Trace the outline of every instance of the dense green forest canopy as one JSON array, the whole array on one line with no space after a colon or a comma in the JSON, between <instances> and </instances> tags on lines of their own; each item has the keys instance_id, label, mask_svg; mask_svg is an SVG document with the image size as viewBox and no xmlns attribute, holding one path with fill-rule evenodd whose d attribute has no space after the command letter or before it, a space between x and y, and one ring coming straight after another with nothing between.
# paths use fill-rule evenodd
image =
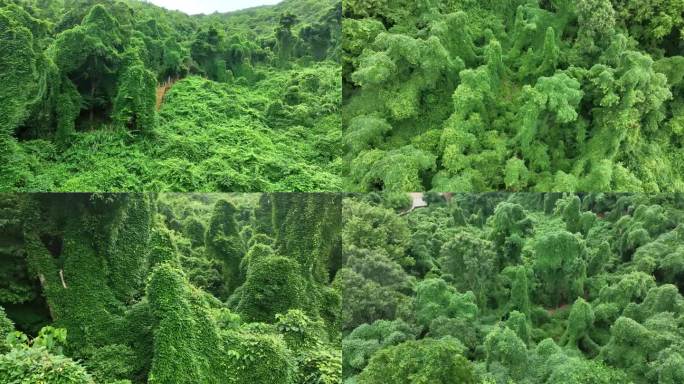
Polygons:
<instances>
[{"instance_id":1,"label":"dense green forest canopy","mask_svg":"<svg viewBox=\"0 0 684 384\"><path fill-rule=\"evenodd\" d=\"M0 0L0 190L11 191L228 191L328 191L341 189L338 169L341 163L340 81L341 2L334 0L286 0L275 6L208 16L190 16L133 0Z\"/></svg>"},{"instance_id":2,"label":"dense green forest canopy","mask_svg":"<svg viewBox=\"0 0 684 384\"><path fill-rule=\"evenodd\" d=\"M345 0L343 27L343 122L346 153L343 172L349 189L357 191L472 191L649 192L684 191L684 87L684 1L672 0Z\"/></svg>"},{"instance_id":3,"label":"dense green forest canopy","mask_svg":"<svg viewBox=\"0 0 684 384\"><path fill-rule=\"evenodd\" d=\"M459 194L425 194L428 207L412 209L404 195L372 194L346 199L343 204L343 267L338 271L334 285L344 288L342 316L344 384L614 384L672 384L684 382L684 205L683 195L519 193Z\"/></svg>"},{"instance_id":4,"label":"dense green forest canopy","mask_svg":"<svg viewBox=\"0 0 684 384\"><path fill-rule=\"evenodd\" d=\"M341 384L340 318L341 291L331 283L341 265L341 195L321 194L204 195L200 194L35 194L27 195L0 195L0 383L94 384L220 384Z\"/></svg>"}]
</instances>

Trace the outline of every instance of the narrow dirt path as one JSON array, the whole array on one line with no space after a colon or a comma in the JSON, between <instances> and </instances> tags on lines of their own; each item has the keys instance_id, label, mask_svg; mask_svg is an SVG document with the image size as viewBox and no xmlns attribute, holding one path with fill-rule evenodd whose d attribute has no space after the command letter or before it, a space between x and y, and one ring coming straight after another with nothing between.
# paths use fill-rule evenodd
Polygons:
<instances>
[{"instance_id":1,"label":"narrow dirt path","mask_svg":"<svg viewBox=\"0 0 684 384\"><path fill-rule=\"evenodd\" d=\"M179 79L177 78L170 78L162 84L157 85L156 96L156 107L157 111L159 111L163 103L165 95L170 89Z\"/></svg>"}]
</instances>

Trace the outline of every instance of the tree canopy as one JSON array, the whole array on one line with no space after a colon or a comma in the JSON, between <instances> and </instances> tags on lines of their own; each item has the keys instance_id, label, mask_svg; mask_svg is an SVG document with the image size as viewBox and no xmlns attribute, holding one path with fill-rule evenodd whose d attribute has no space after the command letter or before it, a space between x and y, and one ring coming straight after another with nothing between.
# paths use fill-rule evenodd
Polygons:
<instances>
[{"instance_id":1,"label":"tree canopy","mask_svg":"<svg viewBox=\"0 0 684 384\"><path fill-rule=\"evenodd\" d=\"M342 54L344 106L342 110L345 152L343 173L346 188L357 192L434 190L440 192L532 191L593 192L617 191L636 192L668 192L684 190L682 174L682 104L681 71L684 52L684 3L679 0L647 1L599 0L513 1L378 1L348 0L344 9Z\"/></svg>"},{"instance_id":2,"label":"tree canopy","mask_svg":"<svg viewBox=\"0 0 684 384\"><path fill-rule=\"evenodd\" d=\"M456 193L426 193L421 196L428 206L416 208L399 200L393 193L353 195L344 200L343 253L344 265L338 272L335 284L343 287L342 362L344 383L405 383L558 384L630 383L639 384L674 383L682 379L684 263L680 253L684 202L679 194L640 194L502 193L480 194Z\"/></svg>"}]
</instances>

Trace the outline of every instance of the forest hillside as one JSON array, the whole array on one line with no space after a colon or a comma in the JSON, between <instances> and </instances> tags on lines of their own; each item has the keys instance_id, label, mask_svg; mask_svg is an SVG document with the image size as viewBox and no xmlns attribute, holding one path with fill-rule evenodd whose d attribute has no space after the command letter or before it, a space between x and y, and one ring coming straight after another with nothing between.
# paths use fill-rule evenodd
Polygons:
<instances>
[{"instance_id":1,"label":"forest hillside","mask_svg":"<svg viewBox=\"0 0 684 384\"><path fill-rule=\"evenodd\" d=\"M341 196L332 194L192 195L108 194L35 194L27 195L0 195L0 383L94 384L195 384L199 383L244 384L341 384L340 313L341 291L330 284L341 264Z\"/></svg>"},{"instance_id":2,"label":"forest hillside","mask_svg":"<svg viewBox=\"0 0 684 384\"><path fill-rule=\"evenodd\" d=\"M598 194L579 195L547 193L435 194L424 195L428 206L411 210L405 195L370 194L346 199L343 205L343 268L338 271L334 285L344 288L342 319L344 384L666 384L684 383L684 197L678 195Z\"/></svg>"},{"instance_id":3,"label":"forest hillside","mask_svg":"<svg viewBox=\"0 0 684 384\"><path fill-rule=\"evenodd\" d=\"M328 191L341 189L337 170L341 161L340 96L340 1L287 0L275 6L266 6L234 13L190 16L134 0L0 0L0 147L0 191L210 191Z\"/></svg>"}]
</instances>

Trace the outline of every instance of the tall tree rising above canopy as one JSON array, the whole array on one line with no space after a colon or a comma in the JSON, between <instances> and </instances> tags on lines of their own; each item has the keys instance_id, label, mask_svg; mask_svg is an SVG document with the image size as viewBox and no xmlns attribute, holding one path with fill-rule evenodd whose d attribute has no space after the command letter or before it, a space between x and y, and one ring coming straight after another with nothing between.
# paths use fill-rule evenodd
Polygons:
<instances>
[{"instance_id":1,"label":"tall tree rising above canopy","mask_svg":"<svg viewBox=\"0 0 684 384\"><path fill-rule=\"evenodd\" d=\"M346 150L344 174L347 188L356 191L390 190L485 191L684 191L683 158L681 69L684 64L684 3L679 0L643 1L594 0L510 1L386 1L346 0L343 24L343 122Z\"/></svg>"}]
</instances>

